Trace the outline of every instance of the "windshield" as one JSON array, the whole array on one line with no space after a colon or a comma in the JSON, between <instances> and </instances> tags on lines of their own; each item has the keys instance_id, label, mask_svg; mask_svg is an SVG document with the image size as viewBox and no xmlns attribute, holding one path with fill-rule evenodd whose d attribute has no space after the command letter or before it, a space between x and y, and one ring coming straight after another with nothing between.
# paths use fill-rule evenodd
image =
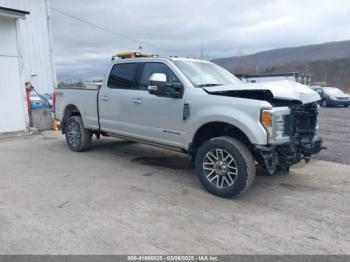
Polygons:
<instances>
[{"instance_id":1,"label":"windshield","mask_svg":"<svg viewBox=\"0 0 350 262\"><path fill-rule=\"evenodd\" d=\"M221 67L215 64L208 62L197 61L193 61L177 60L175 63L178 67L192 83L195 87L204 87L224 85L235 84L242 83L239 79Z\"/></svg>"},{"instance_id":2,"label":"windshield","mask_svg":"<svg viewBox=\"0 0 350 262\"><path fill-rule=\"evenodd\" d=\"M341 90L337 88L323 88L324 92L329 95L340 95L345 93Z\"/></svg>"}]
</instances>

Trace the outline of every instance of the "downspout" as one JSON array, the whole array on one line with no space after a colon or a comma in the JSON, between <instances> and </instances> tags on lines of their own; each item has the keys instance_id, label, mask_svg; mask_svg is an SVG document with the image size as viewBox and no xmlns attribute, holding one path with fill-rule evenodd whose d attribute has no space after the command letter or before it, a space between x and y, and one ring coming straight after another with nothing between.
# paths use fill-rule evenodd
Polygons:
<instances>
[{"instance_id":1,"label":"downspout","mask_svg":"<svg viewBox=\"0 0 350 262\"><path fill-rule=\"evenodd\" d=\"M21 45L22 41L22 37L20 31L20 25L19 20L20 19L16 18L16 34L17 42L18 62L20 77L20 81L21 95L23 103L23 109L24 113L25 123L26 132L30 132L30 122L29 113L27 109L28 108L26 95L24 85L24 73L23 54L22 47Z\"/></svg>"}]
</instances>

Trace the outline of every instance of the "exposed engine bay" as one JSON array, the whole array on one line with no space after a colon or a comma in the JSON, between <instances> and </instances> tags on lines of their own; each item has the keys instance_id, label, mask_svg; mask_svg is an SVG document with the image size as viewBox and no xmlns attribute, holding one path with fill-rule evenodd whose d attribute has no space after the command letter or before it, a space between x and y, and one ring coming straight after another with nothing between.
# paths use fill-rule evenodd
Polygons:
<instances>
[{"instance_id":1,"label":"exposed engine bay","mask_svg":"<svg viewBox=\"0 0 350 262\"><path fill-rule=\"evenodd\" d=\"M300 105L290 105L291 114L286 116L285 121L285 135L290 136L290 142L286 144L275 146L258 148L258 150L263 160L263 164L269 173L272 174L276 171L282 171L286 173L288 172L290 166L299 163L302 159L307 163L309 162L312 155L320 152L322 148L322 140L317 137L317 125L318 107L317 103L310 103L312 104Z\"/></svg>"},{"instance_id":2,"label":"exposed engine bay","mask_svg":"<svg viewBox=\"0 0 350 262\"><path fill-rule=\"evenodd\" d=\"M256 158L260 160L260 164L265 167L269 174L274 174L277 170L288 174L290 166L298 163L303 160L308 163L312 155L320 152L322 148L322 140L317 137L317 128L318 104L315 102L304 104L300 101L295 100L277 99L275 98L270 90L265 90L261 89L255 90L252 89L248 90L230 90L210 92L206 91L210 94L265 101L269 102L274 107L288 107L290 110L290 114L286 115L284 119L284 135L290 137L289 142L279 145L257 146L256 149Z\"/></svg>"}]
</instances>

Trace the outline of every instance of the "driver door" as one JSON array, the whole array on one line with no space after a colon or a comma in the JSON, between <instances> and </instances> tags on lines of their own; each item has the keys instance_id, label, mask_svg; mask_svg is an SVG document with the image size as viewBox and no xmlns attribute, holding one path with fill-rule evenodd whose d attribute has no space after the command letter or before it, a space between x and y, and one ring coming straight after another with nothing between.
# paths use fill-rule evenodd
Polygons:
<instances>
[{"instance_id":1,"label":"driver door","mask_svg":"<svg viewBox=\"0 0 350 262\"><path fill-rule=\"evenodd\" d=\"M133 98L132 112L133 120L133 133L138 134L141 139L151 140L151 141L162 144L179 147L183 144L183 124L184 126L183 116L184 98L173 99L175 98L159 97L148 93L149 79L153 73L161 73L166 75L168 84L180 83L180 80L170 68L169 66L161 62L148 62L140 64L139 73L137 77L137 83L141 89Z\"/></svg>"}]
</instances>

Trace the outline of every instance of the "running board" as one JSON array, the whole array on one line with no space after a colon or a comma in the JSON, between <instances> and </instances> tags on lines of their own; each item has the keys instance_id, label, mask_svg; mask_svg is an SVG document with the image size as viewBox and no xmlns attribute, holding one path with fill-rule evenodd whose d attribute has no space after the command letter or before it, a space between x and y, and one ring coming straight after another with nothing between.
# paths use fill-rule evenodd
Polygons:
<instances>
[{"instance_id":1,"label":"running board","mask_svg":"<svg viewBox=\"0 0 350 262\"><path fill-rule=\"evenodd\" d=\"M110 133L106 133L107 135L108 136L109 136L117 138L124 140L130 141L137 142L151 146L157 147L169 150L185 153L187 153L188 152L184 149L183 149L176 147L162 144L154 142L152 142L140 139L127 136L123 135Z\"/></svg>"}]
</instances>

